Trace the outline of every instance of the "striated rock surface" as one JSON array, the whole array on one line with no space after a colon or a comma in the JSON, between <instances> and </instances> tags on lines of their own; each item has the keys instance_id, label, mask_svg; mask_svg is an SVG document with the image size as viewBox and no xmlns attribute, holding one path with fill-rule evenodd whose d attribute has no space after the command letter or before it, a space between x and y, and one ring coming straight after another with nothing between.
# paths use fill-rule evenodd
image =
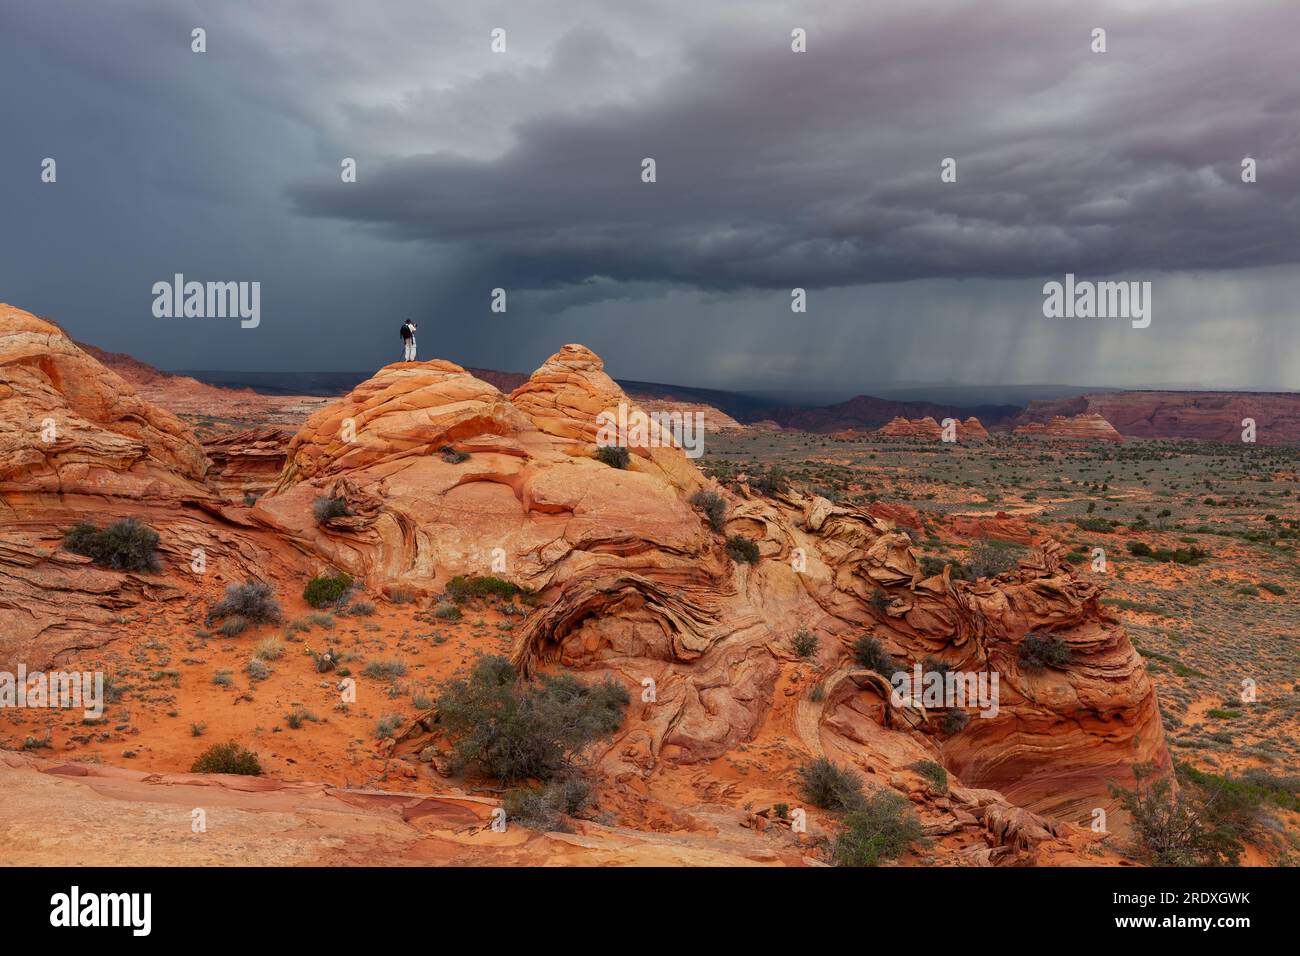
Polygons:
<instances>
[{"instance_id":1,"label":"striated rock surface","mask_svg":"<svg viewBox=\"0 0 1300 956\"><path fill-rule=\"evenodd\" d=\"M891 518L794 491L773 497L717 489L653 423L628 433L629 466L619 470L594 458L604 412L630 422L640 413L585 347L566 345L508 396L451 362L396 363L311 416L287 445L285 464L270 490L251 508L230 505L217 493L221 475L273 459L273 438L248 435L217 450L217 480L208 484L209 460L181 423L145 402L47 323L11 310L0 315L0 401L7 403L1 491L7 512L0 547L0 662L42 663L112 640L111 619L123 609L191 595L199 581L188 562L195 547L207 554L206 589L253 574L296 592L307 574L330 567L348 570L372 589L437 596L454 574L495 574L535 590L538 602L512 633L511 659L522 674L563 667L623 682L634 702L614 741L593 756L604 770L612 806L641 807L649 787L689 765L715 760L764 735L787 742L799 758L826 754L913 798L926 828L974 865L1030 860L1065 837L1054 815L1083 816L1090 807L1111 805L1105 780L1127 781L1136 761L1169 765L1153 688L1123 629L1099 604L1100 587L1076 577L1055 541L1043 541L1017 571L975 583L923 575L910 539ZM904 668L932 656L955 670L999 675L999 707L952 735L941 726L942 711L914 702L894 703L884 678L855 666L852 645L872 633ZM57 547L62 528L85 515L140 515L163 534L163 572L128 575L99 569ZM1031 632L1050 632L1071 646L1071 665L1028 674L1018 664L1019 643ZM816 680L799 680L789 637L803 627L820 637ZM715 533L689 499L709 489L727 498L725 530ZM49 412L68 439L53 450L38 444L22 423ZM952 773L949 796L932 792L911 767L919 760L939 761ZM320 495L344 498L349 513L318 524L312 506ZM733 561L725 543L738 534L758 545L758 563ZM650 858L680 861L693 853L680 842L657 844ZM608 835L611 862L646 860ZM131 782L132 799L151 800L148 779ZM399 735L405 747L421 748L418 725ZM70 814L96 813L93 800Z\"/></svg>"},{"instance_id":2,"label":"striated rock surface","mask_svg":"<svg viewBox=\"0 0 1300 956\"><path fill-rule=\"evenodd\" d=\"M1063 416L1053 416L1046 422L1031 422L1014 427L1015 434L1088 440L1103 440L1121 442L1123 437L1106 418L1093 411L1067 417Z\"/></svg>"},{"instance_id":3,"label":"striated rock surface","mask_svg":"<svg viewBox=\"0 0 1300 956\"><path fill-rule=\"evenodd\" d=\"M0 306L0 670L21 660L35 670L68 650L98 647L113 639L113 625L124 610L153 601L173 601L185 597L184 578L193 576L194 549L201 548L214 582L273 573L294 560L289 547L225 520L221 498L206 480L210 462L198 442L178 417L143 400L130 383L102 365L71 341L58 327L19 309ZM105 570L60 547L64 532L81 519L103 525L126 516L138 518L161 534L162 575Z\"/></svg>"},{"instance_id":4,"label":"striated rock surface","mask_svg":"<svg viewBox=\"0 0 1300 956\"><path fill-rule=\"evenodd\" d=\"M278 481L287 459L287 447L292 435L283 429L275 427L264 427L223 434L205 440L202 446L211 464L207 473L207 480L228 498L238 499L248 495L258 496L273 487Z\"/></svg>"},{"instance_id":5,"label":"striated rock surface","mask_svg":"<svg viewBox=\"0 0 1300 956\"><path fill-rule=\"evenodd\" d=\"M1067 416L1089 413L1100 414L1124 436L1151 438L1188 438L1240 443L1243 419L1250 418L1256 422L1256 441L1261 444L1300 444L1300 395L1290 393L1141 390L1091 394L1051 401L1033 401L1017 418L1020 423L1045 422L1058 415Z\"/></svg>"},{"instance_id":6,"label":"striated rock surface","mask_svg":"<svg viewBox=\"0 0 1300 956\"><path fill-rule=\"evenodd\" d=\"M448 362L390 366L303 426L276 491L259 501L252 514L331 562L383 586L433 593L452 575L497 573L539 591L540 601L516 635L512 658L523 674L558 666L615 677L633 690L653 684L654 703L637 709L601 762L614 780L642 779L665 767L710 760L753 738L769 718L790 632L799 625L821 634L826 663L850 664L852 642L865 631L874 634L907 667L929 655L961 670L1000 673L1002 701L998 716L974 717L967 731L945 738L934 714L892 714L871 682L837 686L802 721L801 739L816 752L831 752L870 773L888 777L925 758L946 764L965 786L998 791L984 806L1019 804L1038 813L1110 805L1103 780L1126 780L1136 759L1168 763L1152 684L1119 623L1105 615L1098 586L1077 579L1054 542L1045 542L1017 572L977 583L924 577L909 539L891 519L792 491L774 499L748 493L730 497L725 535L711 532L688 498L708 484L679 450L642 442L625 472L593 460L599 413L629 403L588 350L568 345L508 397ZM1075 662L1066 672L1022 673L1016 664L1019 641L1033 631L1049 631L1071 644ZM1049 826L1002 810L995 826L966 809L982 833L1001 833L1017 848L1051 833ZM355 514L316 527L310 505L320 493L344 495ZM727 555L724 537L739 534L757 542L762 560L740 565ZM447 444L470 455L452 464L438 451ZM346 420L356 426L352 442L341 437ZM887 595L884 609L871 604L877 589Z\"/></svg>"},{"instance_id":7,"label":"striated rock surface","mask_svg":"<svg viewBox=\"0 0 1300 956\"><path fill-rule=\"evenodd\" d=\"M877 434L895 437L911 437L931 439L941 439L943 432L943 425L932 417L927 416L919 419L911 420L898 416L877 430ZM977 418L970 416L964 422L958 421L956 425L957 441L976 440L984 440L989 438L989 434Z\"/></svg>"}]
</instances>

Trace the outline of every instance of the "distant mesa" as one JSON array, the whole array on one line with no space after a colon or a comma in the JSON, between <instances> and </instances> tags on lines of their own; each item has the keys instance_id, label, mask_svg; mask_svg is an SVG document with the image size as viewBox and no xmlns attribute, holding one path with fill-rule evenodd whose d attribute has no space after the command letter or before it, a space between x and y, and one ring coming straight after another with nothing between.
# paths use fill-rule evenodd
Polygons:
<instances>
[{"instance_id":1,"label":"distant mesa","mask_svg":"<svg viewBox=\"0 0 1300 956\"><path fill-rule=\"evenodd\" d=\"M1093 412L1070 416L1054 415L1048 422L1030 422L1017 426L1014 430L1015 434L1092 440L1123 441L1123 437L1107 419Z\"/></svg>"}]
</instances>

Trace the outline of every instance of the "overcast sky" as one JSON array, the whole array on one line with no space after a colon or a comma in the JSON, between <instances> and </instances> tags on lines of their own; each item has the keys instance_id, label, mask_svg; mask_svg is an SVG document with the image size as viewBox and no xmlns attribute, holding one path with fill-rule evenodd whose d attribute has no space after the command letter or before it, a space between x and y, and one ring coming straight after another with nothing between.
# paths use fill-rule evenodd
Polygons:
<instances>
[{"instance_id":1,"label":"overcast sky","mask_svg":"<svg viewBox=\"0 0 1300 956\"><path fill-rule=\"evenodd\" d=\"M618 377L727 388L859 391L886 382L1300 388L1300 74L1295 67L1300 7L1294 0L1195 2L752 0L633 0L159 2L41 0L0 9L0 299L58 321L76 337L171 369L364 370L401 358L396 328L408 315L420 323L420 356L527 372L568 341L593 347ZM1042 285L1065 276L1152 282L1152 323L1044 317ZM261 282L261 326L243 330L236 319L154 318L152 285L181 272L190 280ZM808 313L791 313L791 288L807 289ZM341 182L342 158L357 159L357 183ZM191 52L192 28L207 30L207 53ZM1256 159L1258 182L1241 182L1242 158ZM507 313L489 310L494 287L507 290ZM57 160L57 183L41 183L43 158ZM957 159L957 182L940 182L944 158ZM642 183L642 158L655 158L657 182ZM791 51L792 29L806 29L807 52ZM1106 29L1106 53L1091 51L1095 27ZM505 29L506 52L492 52L492 29Z\"/></svg>"}]
</instances>

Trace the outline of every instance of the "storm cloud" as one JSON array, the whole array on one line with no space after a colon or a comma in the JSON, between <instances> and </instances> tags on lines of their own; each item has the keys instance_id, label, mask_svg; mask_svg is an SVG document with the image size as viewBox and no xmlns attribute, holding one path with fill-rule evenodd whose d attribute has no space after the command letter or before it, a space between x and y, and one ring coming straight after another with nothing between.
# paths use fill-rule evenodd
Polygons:
<instances>
[{"instance_id":1,"label":"storm cloud","mask_svg":"<svg viewBox=\"0 0 1300 956\"><path fill-rule=\"evenodd\" d=\"M1107 2L782 2L436 2L118 3L110 7L52 0L5 10L0 38L0 121L8 147L0 153L0 299L56 319L79 338L171 368L364 369L398 358L394 329L408 315L421 322L421 351L476 365L528 371L568 340L596 348L616 376L727 388L864 391L883 383L1063 383L1128 386L1299 387L1300 81L1292 65L1300 8L1285 0ZM1066 274L1153 282L1152 327L1043 318L1041 285ZM154 319L149 288L179 271L201 280L262 282L263 321L255 331L217 322ZM39 182L41 158L58 158L58 184ZM808 314L790 313L792 288L808 289ZM506 316L488 310L495 287L510 294ZM191 53L190 30L207 30L208 52ZM340 181L342 158L357 160L357 182ZM956 160L957 182L940 182L940 161ZM1258 182L1242 183L1242 158L1255 159ZM657 182L641 182L643 158L656 160ZM790 50L793 29L806 30L807 53ZM506 53L490 49L493 28L506 30ZM1091 51L1093 29L1106 29L1106 53Z\"/></svg>"}]
</instances>

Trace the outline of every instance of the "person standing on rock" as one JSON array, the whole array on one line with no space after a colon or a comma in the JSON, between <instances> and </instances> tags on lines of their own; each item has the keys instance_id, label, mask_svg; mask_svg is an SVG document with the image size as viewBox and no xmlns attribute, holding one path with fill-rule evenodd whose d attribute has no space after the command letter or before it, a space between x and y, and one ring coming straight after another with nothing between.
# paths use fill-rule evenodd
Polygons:
<instances>
[{"instance_id":1,"label":"person standing on rock","mask_svg":"<svg viewBox=\"0 0 1300 956\"><path fill-rule=\"evenodd\" d=\"M401 328L401 334L404 344L404 361L411 362L416 361L416 349L417 349L415 332L418 326L408 318Z\"/></svg>"}]
</instances>

